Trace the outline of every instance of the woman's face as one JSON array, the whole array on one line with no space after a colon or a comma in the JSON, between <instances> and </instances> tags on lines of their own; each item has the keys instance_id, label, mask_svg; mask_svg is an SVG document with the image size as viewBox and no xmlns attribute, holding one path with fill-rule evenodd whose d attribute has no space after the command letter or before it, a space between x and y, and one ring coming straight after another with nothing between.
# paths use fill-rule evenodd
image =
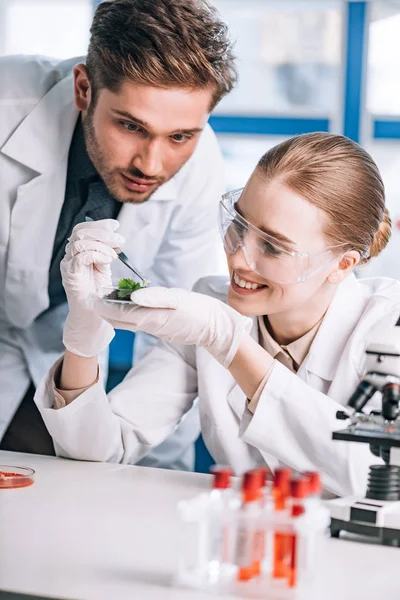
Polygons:
<instances>
[{"instance_id":1,"label":"woman's face","mask_svg":"<svg viewBox=\"0 0 400 600\"><path fill-rule=\"evenodd\" d=\"M279 239L286 238L290 249L316 254L324 251L327 246L331 245L324 236L324 225L325 213L291 190L277 180L267 183L262 174L255 170L237 203L237 208L245 219L258 228ZM265 278L252 270L247 263L242 249L240 247L233 255L226 252L231 280L228 297L228 304L246 316L271 315L306 308L311 298L315 303L315 297L326 283L327 276L339 267L340 256L320 272L301 283L279 284ZM258 289L248 289L240 286L243 281L258 284ZM265 260L274 261L274 257Z\"/></svg>"}]
</instances>

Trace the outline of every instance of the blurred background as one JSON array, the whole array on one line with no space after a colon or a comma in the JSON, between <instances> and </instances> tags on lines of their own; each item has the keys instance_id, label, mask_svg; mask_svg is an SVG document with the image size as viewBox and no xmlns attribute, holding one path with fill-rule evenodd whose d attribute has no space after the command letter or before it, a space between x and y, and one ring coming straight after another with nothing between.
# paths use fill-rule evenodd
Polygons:
<instances>
[{"instance_id":1,"label":"blurred background","mask_svg":"<svg viewBox=\"0 0 400 600\"><path fill-rule=\"evenodd\" d=\"M362 144L373 156L382 172L387 190L387 200L394 224L393 238L386 251L359 275L368 276L377 274L395 277L400 277L400 267L397 260L400 238L400 0L345 1L341 0L213 0L237 41L236 51L239 61L240 80L237 89L218 106L210 121L217 132L226 160L228 190L242 186L259 158L268 148L288 136L310 131L321 130L343 133ZM62 58L84 55L88 46L90 22L98 0L0 0L0 54L39 54Z\"/></svg>"},{"instance_id":2,"label":"blurred background","mask_svg":"<svg viewBox=\"0 0 400 600\"><path fill-rule=\"evenodd\" d=\"M400 277L399 251L400 247L400 0L345 1L341 0L213 0L237 41L236 51L239 61L240 80L237 89L218 106L211 118L211 123L219 138L226 161L227 189L243 186L260 156L269 148L288 136L318 130L342 133L363 145L372 155L381 170L387 190L387 203L393 219L393 235L388 247L371 265L359 272L360 277L379 274L396 278ZM85 55L88 44L90 23L99 0L0 0L0 54L39 54L62 58ZM110 347L110 372L108 388L112 387L122 379L132 362L133 336L130 332L119 332ZM197 444L196 470L207 471L211 460L200 438Z\"/></svg>"}]
</instances>

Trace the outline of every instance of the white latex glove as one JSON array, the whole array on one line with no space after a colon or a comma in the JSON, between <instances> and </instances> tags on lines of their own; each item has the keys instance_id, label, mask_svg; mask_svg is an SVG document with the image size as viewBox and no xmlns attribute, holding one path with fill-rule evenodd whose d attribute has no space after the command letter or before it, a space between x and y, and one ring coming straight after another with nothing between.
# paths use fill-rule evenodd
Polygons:
<instances>
[{"instance_id":1,"label":"white latex glove","mask_svg":"<svg viewBox=\"0 0 400 600\"><path fill-rule=\"evenodd\" d=\"M69 313L64 328L63 342L66 348L75 354L85 357L97 356L107 347L115 335L113 327L99 316L93 309L94 301L100 287L112 285L110 264L117 256L116 251L124 242L124 238L115 232L119 226L118 221L108 219L98 221L81 223L75 226L66 248L66 254L60 265L63 285L65 289L69 306Z\"/></svg>"},{"instance_id":2,"label":"white latex glove","mask_svg":"<svg viewBox=\"0 0 400 600\"><path fill-rule=\"evenodd\" d=\"M160 287L142 289L132 293L131 298L135 305L113 304L98 300L95 304L95 311L117 329L127 329L133 331L143 331L167 341L172 341L179 344L204 346L224 367L228 368L235 355L242 337L250 331L252 324L252 320L243 316L235 310L217 299L201 294L180 289L171 289Z\"/></svg>"}]
</instances>

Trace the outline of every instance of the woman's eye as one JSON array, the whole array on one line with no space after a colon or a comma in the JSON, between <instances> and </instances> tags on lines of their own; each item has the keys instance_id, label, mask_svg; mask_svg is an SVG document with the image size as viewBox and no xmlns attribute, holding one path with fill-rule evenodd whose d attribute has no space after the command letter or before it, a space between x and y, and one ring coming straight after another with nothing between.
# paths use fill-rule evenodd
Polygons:
<instances>
[{"instance_id":1,"label":"woman's eye","mask_svg":"<svg viewBox=\"0 0 400 600\"><path fill-rule=\"evenodd\" d=\"M242 224L239 222L235 222L235 230L238 235L242 236L247 233L247 228Z\"/></svg>"},{"instance_id":2,"label":"woman's eye","mask_svg":"<svg viewBox=\"0 0 400 600\"><path fill-rule=\"evenodd\" d=\"M283 253L282 252L279 248L268 242L264 242L263 247L263 252L271 256L279 256Z\"/></svg>"}]
</instances>

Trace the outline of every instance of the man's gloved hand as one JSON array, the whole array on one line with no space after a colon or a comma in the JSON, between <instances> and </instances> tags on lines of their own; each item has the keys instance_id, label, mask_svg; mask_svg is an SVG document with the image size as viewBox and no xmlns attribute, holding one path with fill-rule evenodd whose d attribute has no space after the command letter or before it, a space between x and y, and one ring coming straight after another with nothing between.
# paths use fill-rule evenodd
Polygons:
<instances>
[{"instance_id":1,"label":"man's gloved hand","mask_svg":"<svg viewBox=\"0 0 400 600\"><path fill-rule=\"evenodd\" d=\"M171 289L159 287L141 289L132 293L131 298L135 305L113 304L98 300L95 304L96 313L105 319L117 329L127 329L133 331L143 331L165 340L187 345L196 345L205 347L224 367L228 368L238 348L241 339L251 331L252 319L243 316L229 306L214 298L201 294L180 289Z\"/></svg>"},{"instance_id":2,"label":"man's gloved hand","mask_svg":"<svg viewBox=\"0 0 400 600\"><path fill-rule=\"evenodd\" d=\"M106 348L114 337L113 327L93 311L94 301L101 287L112 285L110 264L117 256L116 251L124 242L124 238L115 232L119 226L118 221L106 219L100 221L80 223L74 228L66 248L66 254L60 265L63 285L65 289L69 306L69 313L64 328L63 342L66 348L75 354L86 357L96 356Z\"/></svg>"}]
</instances>

